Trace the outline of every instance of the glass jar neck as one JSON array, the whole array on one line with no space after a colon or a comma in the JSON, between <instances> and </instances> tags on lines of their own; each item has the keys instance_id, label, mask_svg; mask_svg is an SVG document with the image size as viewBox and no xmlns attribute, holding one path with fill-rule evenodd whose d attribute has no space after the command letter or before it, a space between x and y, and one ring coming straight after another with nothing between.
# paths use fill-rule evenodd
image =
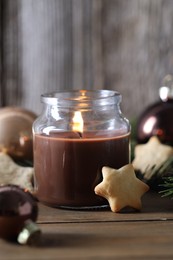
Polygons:
<instances>
[{"instance_id":1,"label":"glass jar neck","mask_svg":"<svg viewBox=\"0 0 173 260\"><path fill-rule=\"evenodd\" d=\"M99 107L101 109L102 107L116 105L119 107L122 98L120 94L118 92L109 90L96 90L92 91L88 90L73 90L75 91L65 92L53 92L48 94L44 94L41 96L41 100L44 104L52 106L55 106L63 108L87 109L91 108L95 108Z\"/></svg>"}]
</instances>

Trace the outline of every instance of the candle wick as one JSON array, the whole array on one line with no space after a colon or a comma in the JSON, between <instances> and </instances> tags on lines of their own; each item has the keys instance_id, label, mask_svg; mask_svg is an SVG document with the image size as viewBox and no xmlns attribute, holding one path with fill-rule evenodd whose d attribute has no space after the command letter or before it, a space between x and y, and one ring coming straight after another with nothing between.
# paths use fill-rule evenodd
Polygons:
<instances>
[{"instance_id":1,"label":"candle wick","mask_svg":"<svg viewBox=\"0 0 173 260\"><path fill-rule=\"evenodd\" d=\"M77 132L80 138L82 138L82 133L81 132Z\"/></svg>"}]
</instances>

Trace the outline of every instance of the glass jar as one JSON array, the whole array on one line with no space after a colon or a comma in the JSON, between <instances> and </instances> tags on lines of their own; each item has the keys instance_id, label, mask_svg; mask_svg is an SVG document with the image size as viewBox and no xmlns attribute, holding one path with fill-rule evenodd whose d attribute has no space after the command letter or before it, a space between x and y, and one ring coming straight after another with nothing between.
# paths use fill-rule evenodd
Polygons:
<instances>
[{"instance_id":1,"label":"glass jar","mask_svg":"<svg viewBox=\"0 0 173 260\"><path fill-rule=\"evenodd\" d=\"M121 96L117 91L101 90L92 91L84 90L77 90L77 91L53 93L41 95L41 99L44 105L42 114L38 118L33 125L34 155L35 181L35 190L38 200L50 206L72 208L78 207L82 208L89 207L105 206L108 202L94 193L95 186L102 181L102 166L108 166L117 169L129 163L130 154L129 153L129 146L130 126L128 120L123 117L120 108Z\"/></svg>"}]
</instances>

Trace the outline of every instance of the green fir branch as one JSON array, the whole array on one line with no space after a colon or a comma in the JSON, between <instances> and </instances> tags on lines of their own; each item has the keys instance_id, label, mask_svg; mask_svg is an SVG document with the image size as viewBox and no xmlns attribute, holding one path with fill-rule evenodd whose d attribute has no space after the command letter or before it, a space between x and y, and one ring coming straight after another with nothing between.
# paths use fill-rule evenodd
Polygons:
<instances>
[{"instance_id":1,"label":"green fir branch","mask_svg":"<svg viewBox=\"0 0 173 260\"><path fill-rule=\"evenodd\" d=\"M146 174L151 177L150 178L150 179L154 179L155 180L157 178L164 177L169 171L169 173L172 172L173 174L173 156L170 157L162 164L158 166L154 165L149 168L146 169L146 173L145 172L144 174L144 178L145 180L145 176Z\"/></svg>"},{"instance_id":2,"label":"green fir branch","mask_svg":"<svg viewBox=\"0 0 173 260\"><path fill-rule=\"evenodd\" d=\"M158 166L154 165L151 167L146 169L146 173L143 174L144 179L152 188L157 190L158 192L162 194L162 198L163 197L169 196L173 198L173 156L170 156L162 165Z\"/></svg>"},{"instance_id":3,"label":"green fir branch","mask_svg":"<svg viewBox=\"0 0 173 260\"><path fill-rule=\"evenodd\" d=\"M173 176L171 176L163 178L165 179L165 181L161 186L165 188L165 189L159 192L159 193L163 194L162 197L166 197L170 196L173 197Z\"/></svg>"}]
</instances>

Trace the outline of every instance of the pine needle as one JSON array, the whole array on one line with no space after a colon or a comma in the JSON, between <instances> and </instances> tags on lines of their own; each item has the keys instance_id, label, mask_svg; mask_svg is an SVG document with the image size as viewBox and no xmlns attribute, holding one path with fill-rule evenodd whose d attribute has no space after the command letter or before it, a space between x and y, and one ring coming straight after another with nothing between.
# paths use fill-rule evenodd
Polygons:
<instances>
[{"instance_id":1,"label":"pine needle","mask_svg":"<svg viewBox=\"0 0 173 260\"><path fill-rule=\"evenodd\" d=\"M163 194L162 197L166 197L169 196L173 197L173 176L171 176L163 178L165 179L165 181L161 186L165 188L167 188L159 192L159 193Z\"/></svg>"},{"instance_id":2,"label":"pine needle","mask_svg":"<svg viewBox=\"0 0 173 260\"><path fill-rule=\"evenodd\" d=\"M172 170L173 172L173 156L172 156L161 165L156 167L157 166L151 167L150 176L162 176L166 173Z\"/></svg>"},{"instance_id":3,"label":"pine needle","mask_svg":"<svg viewBox=\"0 0 173 260\"><path fill-rule=\"evenodd\" d=\"M156 182L159 187L160 187L160 191L158 192L162 194L162 197L165 197L169 196L173 198L173 156L170 156L163 164L159 166L154 165L148 169L146 169L146 175L144 172L144 179L145 179L151 184L149 185L154 185ZM160 182L158 185L158 180L160 180ZM162 182L164 183L161 183Z\"/></svg>"}]
</instances>

